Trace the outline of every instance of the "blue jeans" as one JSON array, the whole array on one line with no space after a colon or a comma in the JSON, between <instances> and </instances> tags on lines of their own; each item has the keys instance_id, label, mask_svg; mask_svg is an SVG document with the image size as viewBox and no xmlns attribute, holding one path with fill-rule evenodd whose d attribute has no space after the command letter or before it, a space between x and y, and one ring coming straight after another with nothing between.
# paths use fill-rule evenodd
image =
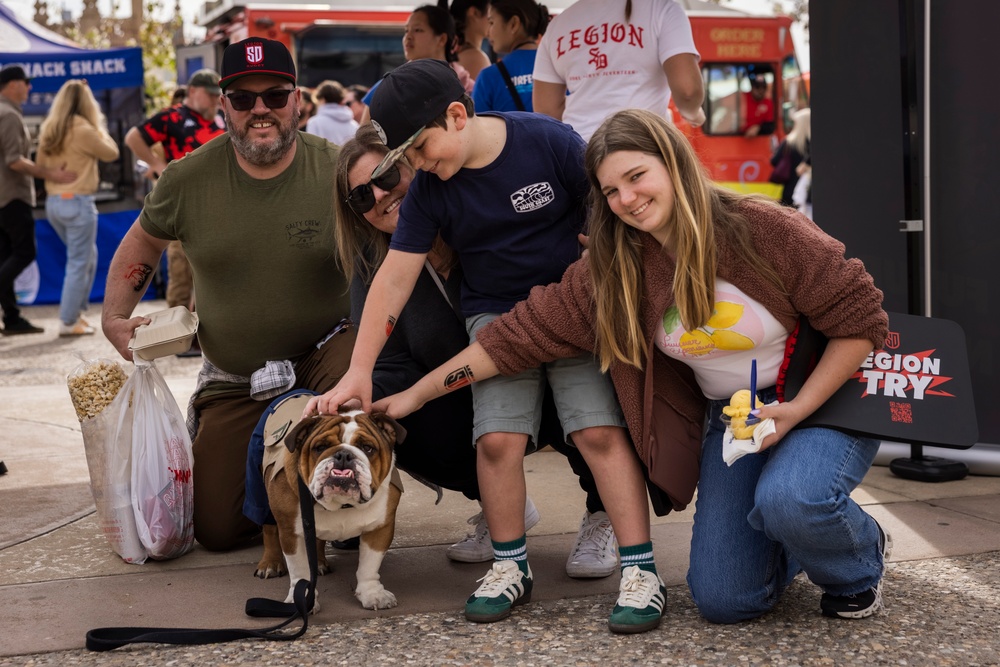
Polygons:
<instances>
[{"instance_id":1,"label":"blue jeans","mask_svg":"<svg viewBox=\"0 0 1000 667\"><path fill-rule=\"evenodd\" d=\"M825 591L833 595L856 594L878 584L883 567L876 522L849 497L852 490L860 483L873 461L880 442L823 428L796 429L763 453L746 455L728 468L722 458L723 425L719 418L726 400L709 402L687 580L694 600L703 616L711 622L733 623L761 616L773 607L782 592L800 570ZM775 400L774 387L757 392L764 403Z\"/></svg>"},{"instance_id":2,"label":"blue jeans","mask_svg":"<svg viewBox=\"0 0 1000 667\"><path fill-rule=\"evenodd\" d=\"M64 281L61 295L59 316L63 324L71 326L77 322L82 312L87 308L97 269L98 250L96 245L98 212L92 196L80 195L64 198L59 195L49 195L46 200L46 213L51 226L66 245L67 256Z\"/></svg>"}]
</instances>

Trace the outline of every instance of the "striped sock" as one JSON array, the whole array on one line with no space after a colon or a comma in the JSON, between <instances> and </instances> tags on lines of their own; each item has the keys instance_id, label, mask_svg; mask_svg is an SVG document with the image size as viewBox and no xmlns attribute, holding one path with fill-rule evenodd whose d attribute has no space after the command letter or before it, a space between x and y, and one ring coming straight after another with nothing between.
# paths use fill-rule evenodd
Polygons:
<instances>
[{"instance_id":1,"label":"striped sock","mask_svg":"<svg viewBox=\"0 0 1000 667\"><path fill-rule=\"evenodd\" d=\"M526 543L526 534L515 540L504 542L491 541L495 560L511 560L516 562L520 570L526 575L528 574L528 569Z\"/></svg>"},{"instance_id":2,"label":"striped sock","mask_svg":"<svg viewBox=\"0 0 1000 667\"><path fill-rule=\"evenodd\" d=\"M623 570L627 567L636 566L643 570L656 574L656 570L651 541L642 544L631 546L619 546L620 562L621 569Z\"/></svg>"}]
</instances>

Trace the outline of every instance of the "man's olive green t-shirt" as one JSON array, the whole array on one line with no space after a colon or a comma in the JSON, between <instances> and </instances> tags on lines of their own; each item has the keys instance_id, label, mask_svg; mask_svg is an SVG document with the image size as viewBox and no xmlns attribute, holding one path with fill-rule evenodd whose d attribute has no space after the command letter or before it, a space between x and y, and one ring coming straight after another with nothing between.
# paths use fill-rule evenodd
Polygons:
<instances>
[{"instance_id":1,"label":"man's olive green t-shirt","mask_svg":"<svg viewBox=\"0 0 1000 667\"><path fill-rule=\"evenodd\" d=\"M305 354L350 312L347 282L335 259L333 181L338 148L320 137L299 133L294 161L280 176L264 180L253 179L238 165L228 133L220 136L179 160L172 161L146 199L139 220L144 231L160 239L180 239L192 267L199 320L199 341L207 359L226 372L247 377L270 360L296 360Z\"/></svg>"}]
</instances>

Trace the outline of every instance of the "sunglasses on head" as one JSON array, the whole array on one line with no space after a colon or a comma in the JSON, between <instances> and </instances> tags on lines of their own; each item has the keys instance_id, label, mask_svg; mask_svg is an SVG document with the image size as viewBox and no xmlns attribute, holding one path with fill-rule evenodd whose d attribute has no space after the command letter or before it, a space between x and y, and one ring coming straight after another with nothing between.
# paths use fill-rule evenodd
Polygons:
<instances>
[{"instance_id":1,"label":"sunglasses on head","mask_svg":"<svg viewBox=\"0 0 1000 667\"><path fill-rule=\"evenodd\" d=\"M261 92L256 92L241 90L225 93L225 95L229 100L234 110L241 111L247 111L252 109L256 105L256 101L259 96L262 99L266 107L270 109L278 109L285 108L288 102L289 95L295 92L295 89L272 89Z\"/></svg>"},{"instance_id":2,"label":"sunglasses on head","mask_svg":"<svg viewBox=\"0 0 1000 667\"><path fill-rule=\"evenodd\" d=\"M373 184L385 191L389 191L400 183L400 173L397 165L392 165L384 173L364 184L357 186L350 191L346 200L350 207L359 215L363 215L371 210L375 204L375 196L371 186Z\"/></svg>"}]
</instances>

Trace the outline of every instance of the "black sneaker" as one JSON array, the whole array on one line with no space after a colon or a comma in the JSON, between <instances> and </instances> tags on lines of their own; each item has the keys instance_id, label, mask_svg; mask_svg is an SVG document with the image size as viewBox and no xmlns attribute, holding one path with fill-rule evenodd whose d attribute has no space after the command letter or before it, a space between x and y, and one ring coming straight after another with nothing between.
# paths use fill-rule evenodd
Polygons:
<instances>
[{"instance_id":1,"label":"black sneaker","mask_svg":"<svg viewBox=\"0 0 1000 667\"><path fill-rule=\"evenodd\" d=\"M34 325L24 318L19 316L18 318L12 321L5 321L3 329L1 333L4 335L12 335L29 334L44 333L44 329Z\"/></svg>"},{"instance_id":2,"label":"black sneaker","mask_svg":"<svg viewBox=\"0 0 1000 667\"><path fill-rule=\"evenodd\" d=\"M886 568L887 562L892 550L892 540L890 535L884 531L876 520L876 525L879 532L879 544L883 560L882 576L876 586L857 594L842 596L836 596L824 593L821 599L821 609L824 616L836 618L855 619L867 618L883 607L881 588Z\"/></svg>"}]
</instances>

